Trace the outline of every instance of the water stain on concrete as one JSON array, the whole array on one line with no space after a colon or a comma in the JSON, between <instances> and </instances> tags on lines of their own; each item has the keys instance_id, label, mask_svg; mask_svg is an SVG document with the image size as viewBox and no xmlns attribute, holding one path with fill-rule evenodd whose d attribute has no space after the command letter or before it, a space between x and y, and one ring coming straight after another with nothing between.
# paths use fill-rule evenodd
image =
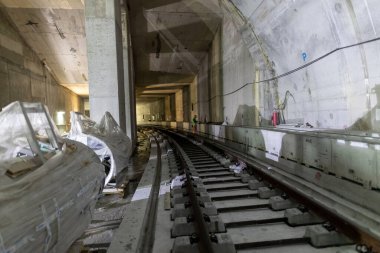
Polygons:
<instances>
[{"instance_id":1,"label":"water stain on concrete","mask_svg":"<svg viewBox=\"0 0 380 253\"><path fill-rule=\"evenodd\" d=\"M257 106L239 105L237 112L234 119L233 124L235 126L255 126L255 120L257 116L258 118L259 112L256 107Z\"/></svg>"}]
</instances>

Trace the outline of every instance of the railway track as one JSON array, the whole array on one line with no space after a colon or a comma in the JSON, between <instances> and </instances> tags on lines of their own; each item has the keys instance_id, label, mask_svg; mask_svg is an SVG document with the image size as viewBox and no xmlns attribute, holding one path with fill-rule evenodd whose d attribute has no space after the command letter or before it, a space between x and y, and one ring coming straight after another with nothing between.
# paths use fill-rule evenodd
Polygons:
<instances>
[{"instance_id":1,"label":"railway track","mask_svg":"<svg viewBox=\"0 0 380 253\"><path fill-rule=\"evenodd\" d=\"M183 136L169 132L165 132L169 136L169 142L174 151L168 154L169 167L172 178L176 177L178 183L171 191L171 217L173 224L171 230L171 236L174 240L172 253L187 252L290 252L294 253L341 252L360 252L375 253L373 249L349 238L352 231L333 218L327 219L317 215L322 211L316 210L314 205L306 205L297 198L293 198L294 194L271 184L251 167L242 170L230 168L230 162L221 155L208 147L194 142Z\"/></svg>"}]
</instances>

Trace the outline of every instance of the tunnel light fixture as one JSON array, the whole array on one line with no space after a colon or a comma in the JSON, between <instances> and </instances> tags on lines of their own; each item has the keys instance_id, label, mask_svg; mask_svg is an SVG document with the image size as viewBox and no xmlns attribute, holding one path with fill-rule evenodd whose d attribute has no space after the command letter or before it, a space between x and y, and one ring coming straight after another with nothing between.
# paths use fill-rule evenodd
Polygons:
<instances>
[{"instance_id":1,"label":"tunnel light fixture","mask_svg":"<svg viewBox=\"0 0 380 253\"><path fill-rule=\"evenodd\" d=\"M56 114L56 124L59 125L64 125L66 124L65 119L65 112L63 111L57 111Z\"/></svg>"},{"instance_id":2,"label":"tunnel light fixture","mask_svg":"<svg viewBox=\"0 0 380 253\"><path fill-rule=\"evenodd\" d=\"M368 148L368 144L367 143L359 142L353 142L353 140L350 144L351 146L356 147L364 148Z\"/></svg>"},{"instance_id":3,"label":"tunnel light fixture","mask_svg":"<svg viewBox=\"0 0 380 253\"><path fill-rule=\"evenodd\" d=\"M164 84L155 84L146 86L145 88L151 89L154 88L165 88L170 87L170 88L174 87L178 87L190 85L189 83L166 83Z\"/></svg>"},{"instance_id":4,"label":"tunnel light fixture","mask_svg":"<svg viewBox=\"0 0 380 253\"><path fill-rule=\"evenodd\" d=\"M345 140L338 139L337 142L337 143L341 144L345 144Z\"/></svg>"},{"instance_id":5,"label":"tunnel light fixture","mask_svg":"<svg viewBox=\"0 0 380 253\"><path fill-rule=\"evenodd\" d=\"M158 94L163 93L161 94L168 93L175 93L181 90L179 89L167 89L163 90L146 90L141 93L144 94Z\"/></svg>"}]
</instances>

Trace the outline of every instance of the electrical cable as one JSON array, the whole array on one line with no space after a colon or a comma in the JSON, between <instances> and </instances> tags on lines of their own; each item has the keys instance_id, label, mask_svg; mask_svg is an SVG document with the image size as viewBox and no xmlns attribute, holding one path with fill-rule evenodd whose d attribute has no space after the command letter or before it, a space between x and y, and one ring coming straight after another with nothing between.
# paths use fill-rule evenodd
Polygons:
<instances>
[{"instance_id":1,"label":"electrical cable","mask_svg":"<svg viewBox=\"0 0 380 253\"><path fill-rule=\"evenodd\" d=\"M376 38L364 41L349 45L341 47L339 47L321 56L309 62L294 69L279 75L273 77L268 79L253 82L247 83L235 90L227 93L226 94L216 95L207 100L203 101L198 101L194 104L211 102L213 100L218 97L224 97L235 93L249 85L253 84L257 84L261 83L274 81L282 78L292 74L301 70L319 61L336 52L346 49L374 42L380 40L380 37L376 37Z\"/></svg>"},{"instance_id":2,"label":"electrical cable","mask_svg":"<svg viewBox=\"0 0 380 253\"><path fill-rule=\"evenodd\" d=\"M292 97L294 102L295 102L295 99L291 92L288 89L285 93L285 96L283 102L279 104L278 108L277 108L280 113L280 122L281 124L285 124L286 123L284 113L284 111L287 105L288 98L289 96Z\"/></svg>"}]
</instances>

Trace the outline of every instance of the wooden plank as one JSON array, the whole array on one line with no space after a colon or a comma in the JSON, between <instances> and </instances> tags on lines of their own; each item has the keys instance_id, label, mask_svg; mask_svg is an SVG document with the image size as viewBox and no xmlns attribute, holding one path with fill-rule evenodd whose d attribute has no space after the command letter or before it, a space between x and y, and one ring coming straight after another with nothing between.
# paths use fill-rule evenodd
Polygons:
<instances>
[{"instance_id":1,"label":"wooden plank","mask_svg":"<svg viewBox=\"0 0 380 253\"><path fill-rule=\"evenodd\" d=\"M25 174L30 171L37 168L37 167L41 165L37 159L23 160L22 158L18 158L19 161L12 164L10 168L6 171L6 173L9 177L14 178L18 177Z\"/></svg>"}]
</instances>

